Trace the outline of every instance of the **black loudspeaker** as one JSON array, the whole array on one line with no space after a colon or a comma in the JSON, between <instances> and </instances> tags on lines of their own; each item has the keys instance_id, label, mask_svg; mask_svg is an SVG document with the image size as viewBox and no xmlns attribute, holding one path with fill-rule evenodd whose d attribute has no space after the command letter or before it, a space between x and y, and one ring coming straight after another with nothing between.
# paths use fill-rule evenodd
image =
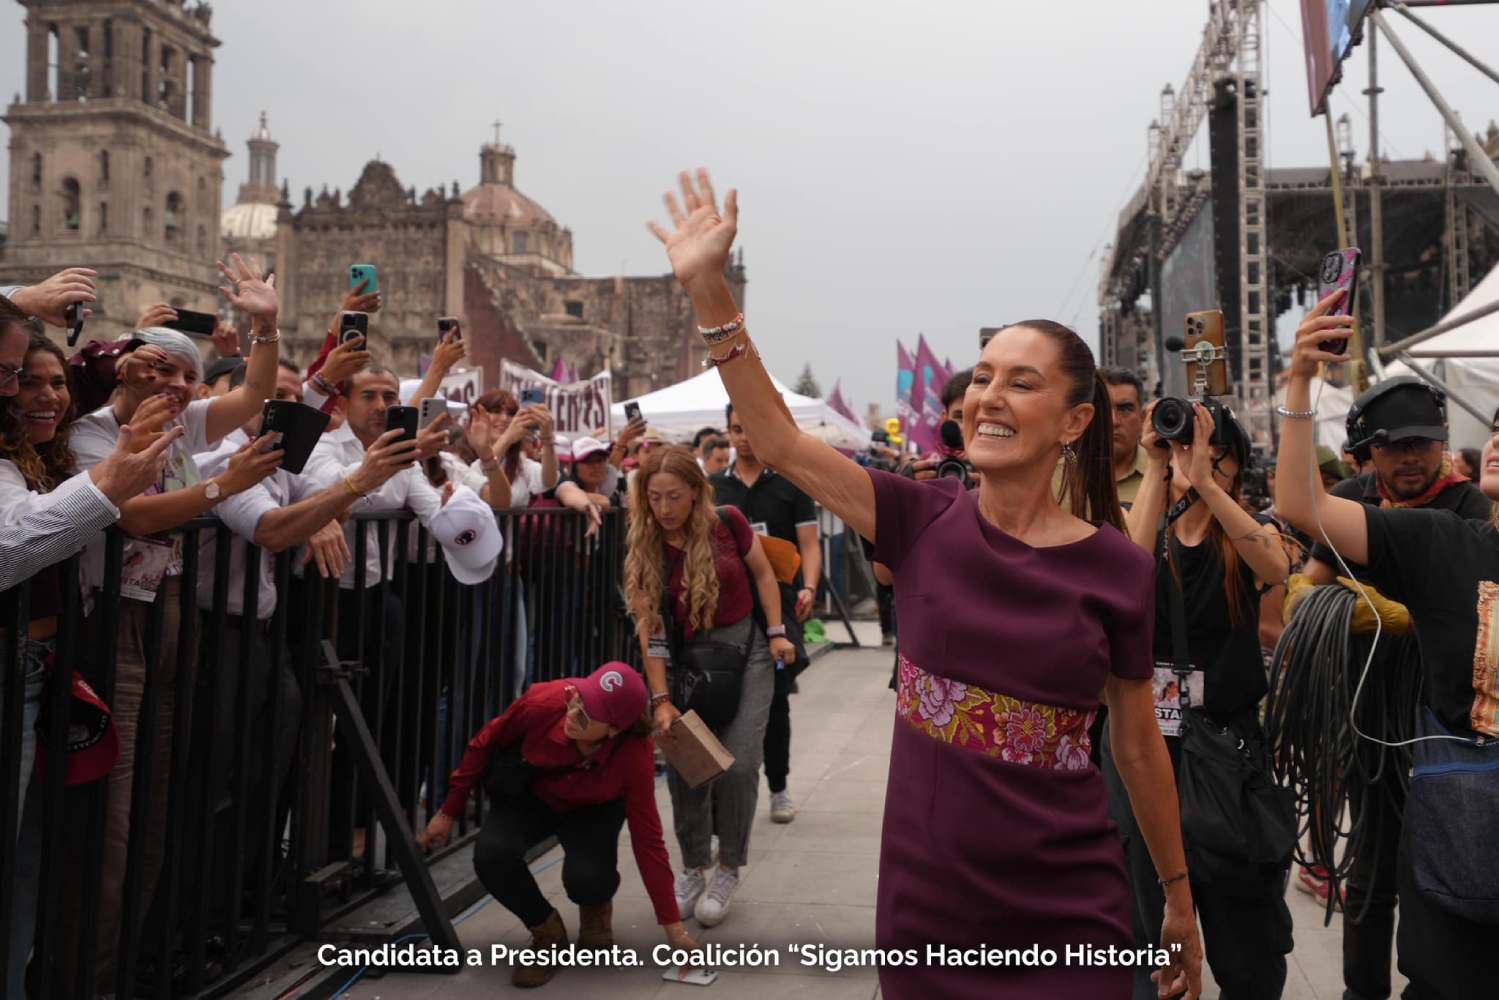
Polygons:
<instances>
[{"instance_id":1,"label":"black loudspeaker","mask_svg":"<svg viewBox=\"0 0 1499 1000\"><path fill-rule=\"evenodd\" d=\"M1215 81L1214 94L1207 116L1211 178L1211 204L1214 238L1214 265L1218 296L1217 307L1223 312L1230 384L1237 384L1242 377L1241 342L1241 309L1239 289L1240 254L1236 81L1232 77ZM1206 304L1195 308L1211 308Z\"/></svg>"}]
</instances>

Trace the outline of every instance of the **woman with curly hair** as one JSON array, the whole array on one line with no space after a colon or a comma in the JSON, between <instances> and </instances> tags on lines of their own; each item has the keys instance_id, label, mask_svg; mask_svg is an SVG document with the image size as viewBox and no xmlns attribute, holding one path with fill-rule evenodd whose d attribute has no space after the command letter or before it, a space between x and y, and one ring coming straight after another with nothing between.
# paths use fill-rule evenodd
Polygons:
<instances>
[{"instance_id":1,"label":"woman with curly hair","mask_svg":"<svg viewBox=\"0 0 1499 1000\"><path fill-rule=\"evenodd\" d=\"M774 689L774 661L792 662L796 649L785 637L779 589L772 567L745 517L733 506L715 510L711 486L690 450L676 446L648 452L632 485L625 576L626 601L637 622L657 733L666 731L682 713L672 696L685 697L680 686L682 662L711 647L743 666L736 707L725 720L707 720L735 760L727 772L709 786L693 789L668 765L667 775L675 828L684 867L675 884L681 914L693 913L702 926L716 926L727 914L745 861L756 804L765 730ZM719 863L708 879L703 872L711 863L711 836L719 835Z\"/></svg>"}]
</instances>

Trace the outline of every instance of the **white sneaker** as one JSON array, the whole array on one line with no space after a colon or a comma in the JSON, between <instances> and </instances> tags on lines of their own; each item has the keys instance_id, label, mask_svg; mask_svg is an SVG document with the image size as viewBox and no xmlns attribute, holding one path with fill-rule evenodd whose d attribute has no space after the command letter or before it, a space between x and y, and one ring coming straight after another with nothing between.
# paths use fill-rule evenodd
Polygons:
<instances>
[{"instance_id":1,"label":"white sneaker","mask_svg":"<svg viewBox=\"0 0 1499 1000\"><path fill-rule=\"evenodd\" d=\"M729 911L733 896L739 884L739 876L738 869L726 869L720 866L715 869L712 878L703 894L697 901L695 912L696 919L703 927L712 927L721 922Z\"/></svg>"},{"instance_id":2,"label":"white sneaker","mask_svg":"<svg viewBox=\"0 0 1499 1000\"><path fill-rule=\"evenodd\" d=\"M773 823L784 824L792 822L796 815L796 808L790 796L788 791L784 791L772 793L771 799L770 816Z\"/></svg>"},{"instance_id":3,"label":"white sneaker","mask_svg":"<svg viewBox=\"0 0 1499 1000\"><path fill-rule=\"evenodd\" d=\"M687 869L678 875L675 885L675 894L680 916L684 919L692 915L696 904L706 888L706 881L701 869Z\"/></svg>"}]
</instances>

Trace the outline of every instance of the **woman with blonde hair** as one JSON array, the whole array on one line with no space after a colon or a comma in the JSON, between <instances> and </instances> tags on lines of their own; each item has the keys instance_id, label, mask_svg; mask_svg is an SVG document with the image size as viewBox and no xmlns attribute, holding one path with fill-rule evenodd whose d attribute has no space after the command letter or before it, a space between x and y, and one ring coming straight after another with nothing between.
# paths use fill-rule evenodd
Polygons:
<instances>
[{"instance_id":1,"label":"woman with blonde hair","mask_svg":"<svg viewBox=\"0 0 1499 1000\"><path fill-rule=\"evenodd\" d=\"M778 586L771 565L745 517L735 508L714 509L712 489L690 450L676 446L648 452L632 485L625 576L626 598L638 625L656 731L663 732L689 707L696 708L736 760L727 772L708 787L692 789L670 765L667 774L674 823L684 867L676 882L677 905L684 916L692 912L704 927L718 924L728 912L747 853L756 805L764 737L774 686L774 661L791 662L796 652L785 636ZM711 863L711 836L719 835L719 863L708 879L703 872Z\"/></svg>"}]
</instances>

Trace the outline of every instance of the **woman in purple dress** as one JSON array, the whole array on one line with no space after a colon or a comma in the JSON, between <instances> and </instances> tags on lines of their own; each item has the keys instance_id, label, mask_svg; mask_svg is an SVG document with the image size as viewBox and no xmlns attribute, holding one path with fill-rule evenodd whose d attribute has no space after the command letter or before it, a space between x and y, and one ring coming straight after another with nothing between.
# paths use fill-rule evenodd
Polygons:
<instances>
[{"instance_id":1,"label":"woman in purple dress","mask_svg":"<svg viewBox=\"0 0 1499 1000\"><path fill-rule=\"evenodd\" d=\"M963 406L966 456L980 474L981 488L967 492L954 480L920 483L862 468L797 428L751 344L724 275L737 224L737 197L729 191L722 217L706 171L680 177L684 205L666 195L674 230L652 225L693 305L710 354L760 457L874 543L875 557L895 573L903 655L881 850L876 942L888 954L880 976L885 997L1129 998L1133 963L1157 963L1161 996L1200 992L1201 951L1186 873L1172 769L1155 721L1152 691L1153 568L1151 558L1125 538L1112 476L1109 396L1086 345L1069 329L1048 321L1030 321L1003 329L985 348ZM1088 726L1103 693L1116 759L1166 895L1161 949L1136 952L1130 928L1129 888L1102 778L1089 759ZM1059 459L1066 462L1070 513L1056 502L1049 485Z\"/></svg>"}]
</instances>

